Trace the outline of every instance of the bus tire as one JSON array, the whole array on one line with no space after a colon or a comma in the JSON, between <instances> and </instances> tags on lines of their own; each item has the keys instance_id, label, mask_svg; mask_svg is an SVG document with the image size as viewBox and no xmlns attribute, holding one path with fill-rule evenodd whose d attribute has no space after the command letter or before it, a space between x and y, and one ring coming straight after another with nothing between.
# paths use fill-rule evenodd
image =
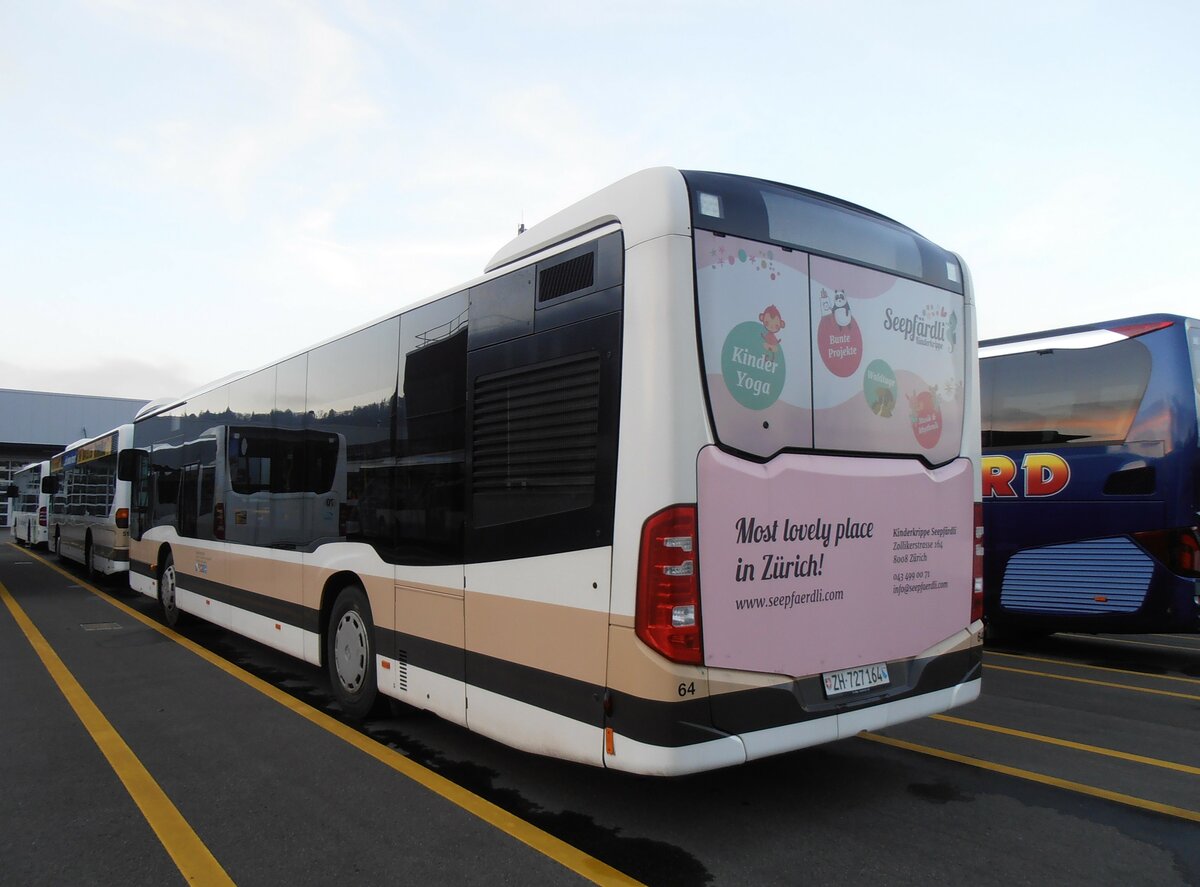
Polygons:
<instances>
[{"instance_id":1,"label":"bus tire","mask_svg":"<svg viewBox=\"0 0 1200 887\"><path fill-rule=\"evenodd\" d=\"M333 695L348 719L358 721L367 716L373 708L377 695L377 680L375 674L373 626L369 602L363 588L356 583L343 588L338 594L331 612L326 638L326 659Z\"/></svg>"},{"instance_id":2,"label":"bus tire","mask_svg":"<svg viewBox=\"0 0 1200 887\"><path fill-rule=\"evenodd\" d=\"M64 559L61 552L61 536L56 532L54 540L54 552L56 559L60 560Z\"/></svg>"},{"instance_id":3,"label":"bus tire","mask_svg":"<svg viewBox=\"0 0 1200 887\"><path fill-rule=\"evenodd\" d=\"M85 575L89 582L96 582L97 574L93 561L93 547L90 532L85 539L84 555Z\"/></svg>"},{"instance_id":4,"label":"bus tire","mask_svg":"<svg viewBox=\"0 0 1200 887\"><path fill-rule=\"evenodd\" d=\"M177 628L182 618L182 614L178 607L176 596L177 589L176 580L176 574L172 555L168 552L163 563L163 567L159 581L159 600L163 613L164 621L168 627Z\"/></svg>"}]
</instances>

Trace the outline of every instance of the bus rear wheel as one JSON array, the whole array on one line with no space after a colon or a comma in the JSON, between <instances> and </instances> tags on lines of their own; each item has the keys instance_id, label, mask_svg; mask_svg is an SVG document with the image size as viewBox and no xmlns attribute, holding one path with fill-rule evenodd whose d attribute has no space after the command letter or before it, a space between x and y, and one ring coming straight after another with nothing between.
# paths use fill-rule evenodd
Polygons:
<instances>
[{"instance_id":1,"label":"bus rear wheel","mask_svg":"<svg viewBox=\"0 0 1200 887\"><path fill-rule=\"evenodd\" d=\"M326 659L333 695L347 717L357 721L367 716L373 707L377 697L377 682L375 674L373 628L369 602L361 586L354 584L345 587L339 592L332 609L326 639Z\"/></svg>"},{"instance_id":2,"label":"bus rear wheel","mask_svg":"<svg viewBox=\"0 0 1200 887\"><path fill-rule=\"evenodd\" d=\"M176 580L176 574L172 555L167 553L159 582L159 599L162 609L165 623L172 628L177 628L181 620L182 614L178 607L176 596L177 591Z\"/></svg>"}]
</instances>

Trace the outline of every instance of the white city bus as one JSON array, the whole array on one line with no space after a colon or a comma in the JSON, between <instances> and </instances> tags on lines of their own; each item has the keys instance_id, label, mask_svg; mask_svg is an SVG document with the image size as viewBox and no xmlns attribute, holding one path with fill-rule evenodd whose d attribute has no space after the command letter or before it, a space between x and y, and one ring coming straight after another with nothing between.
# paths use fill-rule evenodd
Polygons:
<instances>
[{"instance_id":1,"label":"white city bus","mask_svg":"<svg viewBox=\"0 0 1200 887\"><path fill-rule=\"evenodd\" d=\"M9 499L13 500L10 512L13 538L19 543L30 547L44 546L47 541L48 510L50 498L49 494L42 491L42 482L49 472L49 461L41 461L24 466L14 473L8 492Z\"/></svg>"},{"instance_id":2,"label":"white city bus","mask_svg":"<svg viewBox=\"0 0 1200 887\"><path fill-rule=\"evenodd\" d=\"M49 547L61 558L68 558L84 565L90 575L99 574L108 575L127 571L129 564L129 523L130 483L117 479L118 452L131 447L134 425L126 424L93 439L78 441L51 458L49 475L43 484L43 490L51 494L47 530Z\"/></svg>"},{"instance_id":3,"label":"white city bus","mask_svg":"<svg viewBox=\"0 0 1200 887\"><path fill-rule=\"evenodd\" d=\"M961 260L896 222L845 202L784 185L732 175L652 169L622 180L524 232L502 249L477 280L241 377L143 411L135 420L135 450L122 459L121 476L133 480L131 586L161 601L168 621L195 614L327 667L335 697L350 718L365 716L379 692L525 750L638 773L681 774L726 766L942 711L977 698L981 675L980 488L975 313L969 275ZM263 496L255 537L237 535L231 496L215 480L241 448L197 450L193 478L213 477L213 493L190 493L179 448L215 427L258 428L254 476ZM337 536L327 522L285 540L269 527L294 527L286 496L302 492L338 508ZM336 460L328 443L296 447L299 432L340 439ZM198 519L205 508L224 513L223 527Z\"/></svg>"}]
</instances>

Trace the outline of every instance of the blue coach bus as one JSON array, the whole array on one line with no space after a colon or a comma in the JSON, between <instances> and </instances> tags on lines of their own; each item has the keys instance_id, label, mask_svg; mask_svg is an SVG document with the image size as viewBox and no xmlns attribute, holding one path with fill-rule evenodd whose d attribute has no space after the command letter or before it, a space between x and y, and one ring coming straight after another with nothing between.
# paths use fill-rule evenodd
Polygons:
<instances>
[{"instance_id":1,"label":"blue coach bus","mask_svg":"<svg viewBox=\"0 0 1200 887\"><path fill-rule=\"evenodd\" d=\"M1200 321L1175 315L1155 314L980 342L984 520L986 545L984 573L985 608L991 633L1200 631L1200 408Z\"/></svg>"}]
</instances>

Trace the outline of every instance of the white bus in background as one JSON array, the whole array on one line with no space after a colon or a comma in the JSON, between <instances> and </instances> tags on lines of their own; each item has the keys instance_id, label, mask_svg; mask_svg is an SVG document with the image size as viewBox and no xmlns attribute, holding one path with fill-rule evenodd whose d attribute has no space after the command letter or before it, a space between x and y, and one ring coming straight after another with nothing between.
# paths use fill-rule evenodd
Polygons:
<instances>
[{"instance_id":1,"label":"white bus in background","mask_svg":"<svg viewBox=\"0 0 1200 887\"><path fill-rule=\"evenodd\" d=\"M129 522L130 484L117 478L118 453L132 444L133 424L126 424L96 438L78 441L50 459L49 474L42 487L50 494L47 534L47 544L56 555L84 564L89 575L101 574L106 575L127 571L129 563Z\"/></svg>"},{"instance_id":2,"label":"white bus in background","mask_svg":"<svg viewBox=\"0 0 1200 887\"><path fill-rule=\"evenodd\" d=\"M151 501L154 505L153 521L177 524L182 534L265 548L292 550L316 540L333 542L345 537L346 453L344 435L304 429L216 425L181 445L156 446L153 463L144 462L145 483L138 484L133 510L144 515Z\"/></svg>"},{"instance_id":3,"label":"white bus in background","mask_svg":"<svg viewBox=\"0 0 1200 887\"><path fill-rule=\"evenodd\" d=\"M418 706L515 747L590 764L646 774L681 774L732 765L916 718L969 702L979 694L982 645L980 439L974 302L968 270L958 257L877 213L796 187L731 175L654 168L622 180L527 230L498 252L479 279L252 372L141 412L120 475L134 482L130 579L133 588L160 600L169 623L191 613L326 667L337 703L352 719L366 716L379 693ZM179 448L217 426L263 429L217 462L268 451L251 485L272 492L251 508L225 493L224 524L196 519L207 505L201 461L195 463L196 504L181 508ZM301 491L337 507L338 535L319 522L297 535L285 497ZM318 437L339 435L344 486ZM298 431L318 435L314 445L286 445Z\"/></svg>"},{"instance_id":4,"label":"white bus in background","mask_svg":"<svg viewBox=\"0 0 1200 887\"><path fill-rule=\"evenodd\" d=\"M11 503L10 512L13 538L20 544L31 547L45 546L47 540L48 511L50 499L49 494L42 491L42 482L49 472L49 461L40 461L23 467L15 472L7 492Z\"/></svg>"}]
</instances>

